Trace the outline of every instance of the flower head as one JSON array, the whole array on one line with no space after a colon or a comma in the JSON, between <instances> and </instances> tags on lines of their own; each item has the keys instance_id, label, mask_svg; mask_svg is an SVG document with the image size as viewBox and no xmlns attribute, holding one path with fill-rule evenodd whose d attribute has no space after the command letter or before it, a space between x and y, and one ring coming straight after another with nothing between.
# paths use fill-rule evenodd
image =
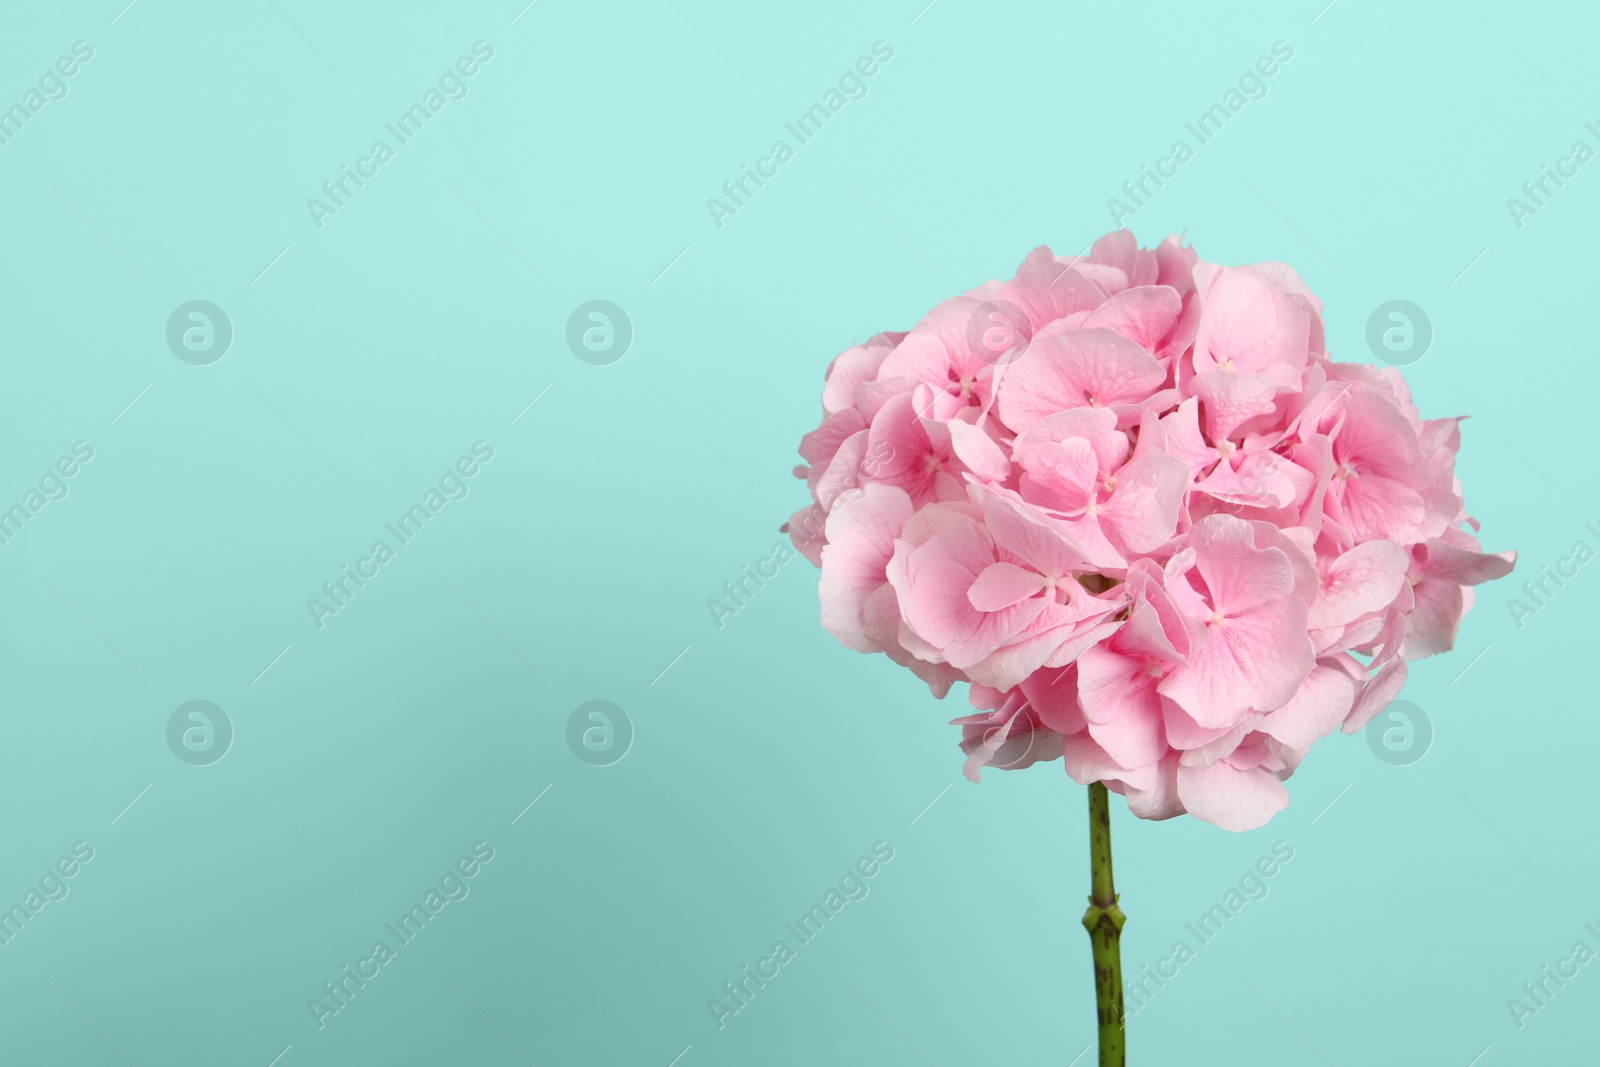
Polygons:
<instances>
[{"instance_id":1,"label":"flower head","mask_svg":"<svg viewBox=\"0 0 1600 1067\"><path fill-rule=\"evenodd\" d=\"M1482 553L1455 479L1459 419L1422 420L1399 373L1329 359L1319 302L1293 270L1278 262L1231 268L1202 261L1174 236L1148 250L1119 230L1078 258L1034 250L1012 277L946 300L905 333L881 333L832 362L823 393L824 420L800 444L811 502L787 527L798 549L821 567L822 623L851 649L888 654L941 695L965 681L975 713L958 718L968 777L1059 758L1077 782L1105 781L1144 819L1189 813L1233 831L1258 827L1289 802L1283 783L1322 736L1360 729L1400 691L1408 662L1450 649L1477 584L1509 573L1515 553Z\"/></svg>"}]
</instances>

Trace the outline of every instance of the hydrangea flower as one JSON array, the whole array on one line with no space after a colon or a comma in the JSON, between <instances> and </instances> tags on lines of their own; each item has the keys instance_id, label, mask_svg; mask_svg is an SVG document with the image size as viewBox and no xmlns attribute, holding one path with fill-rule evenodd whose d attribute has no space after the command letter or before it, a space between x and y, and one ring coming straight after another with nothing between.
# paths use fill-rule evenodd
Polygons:
<instances>
[{"instance_id":1,"label":"hydrangea flower","mask_svg":"<svg viewBox=\"0 0 1600 1067\"><path fill-rule=\"evenodd\" d=\"M1478 583L1508 574L1516 554L1482 552L1454 473L1459 418L1422 419L1399 372L1332 360L1325 349L1321 303L1291 268L1277 262L1230 268L1202 261L1175 236L1148 250L1119 230L1078 258L1035 249L1012 277L946 300L906 333L882 333L833 360L823 392L824 419L800 444L811 501L787 526L798 549L821 568L822 624L852 650L883 653L921 677L937 697L964 681L975 713L958 717L968 777L1060 758L1072 779L1122 793L1135 816L1159 820L1187 812L1230 831L1255 829L1289 803L1284 783L1319 738L1358 731L1400 691L1408 662L1449 650Z\"/></svg>"}]
</instances>

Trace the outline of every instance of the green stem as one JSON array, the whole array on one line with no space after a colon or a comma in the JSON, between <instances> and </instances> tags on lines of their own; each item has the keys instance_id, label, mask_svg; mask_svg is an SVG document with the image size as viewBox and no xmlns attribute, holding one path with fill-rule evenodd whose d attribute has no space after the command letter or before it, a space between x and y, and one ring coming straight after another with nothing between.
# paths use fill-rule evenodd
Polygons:
<instances>
[{"instance_id":1,"label":"green stem","mask_svg":"<svg viewBox=\"0 0 1600 1067\"><path fill-rule=\"evenodd\" d=\"M1096 782L1088 786L1092 878L1088 909L1082 920L1091 937L1095 974L1100 1067L1126 1067L1126 1042L1120 948L1120 933L1125 921L1114 886L1108 791L1104 783Z\"/></svg>"}]
</instances>

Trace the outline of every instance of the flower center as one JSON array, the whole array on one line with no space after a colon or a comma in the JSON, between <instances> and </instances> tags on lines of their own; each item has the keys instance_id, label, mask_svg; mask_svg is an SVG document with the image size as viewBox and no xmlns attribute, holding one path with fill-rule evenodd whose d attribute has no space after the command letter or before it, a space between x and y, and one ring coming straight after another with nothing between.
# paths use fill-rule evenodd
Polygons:
<instances>
[{"instance_id":1,"label":"flower center","mask_svg":"<svg viewBox=\"0 0 1600 1067\"><path fill-rule=\"evenodd\" d=\"M972 373L960 374L953 367L948 371L949 381L947 392L954 396L963 398L976 403L976 379Z\"/></svg>"}]
</instances>

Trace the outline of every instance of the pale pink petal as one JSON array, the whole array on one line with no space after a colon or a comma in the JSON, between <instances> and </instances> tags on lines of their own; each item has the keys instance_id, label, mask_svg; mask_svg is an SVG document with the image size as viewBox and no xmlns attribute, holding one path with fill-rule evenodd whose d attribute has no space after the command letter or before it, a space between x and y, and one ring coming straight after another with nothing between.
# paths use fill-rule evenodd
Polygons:
<instances>
[{"instance_id":1,"label":"pale pink petal","mask_svg":"<svg viewBox=\"0 0 1600 1067\"><path fill-rule=\"evenodd\" d=\"M1178 763L1175 754L1170 753L1154 767L1155 773L1149 776L1148 783L1140 788L1129 786L1124 790L1130 812L1140 819L1161 820L1174 817L1185 812L1178 794L1177 779Z\"/></svg>"},{"instance_id":2,"label":"pale pink petal","mask_svg":"<svg viewBox=\"0 0 1600 1067\"><path fill-rule=\"evenodd\" d=\"M1019 433L1052 414L1074 407L1104 407L1144 401L1161 386L1167 374L1159 363L1137 343L1108 329L1081 329L1059 334L1037 334L1020 360L1009 366L999 391L999 411L1006 424Z\"/></svg>"},{"instance_id":3,"label":"pale pink petal","mask_svg":"<svg viewBox=\"0 0 1600 1067\"><path fill-rule=\"evenodd\" d=\"M1475 585L1503 577L1511 571L1516 561L1516 552L1485 553L1453 545L1441 539L1431 539L1424 545L1424 557L1421 564L1426 574L1448 580L1461 585Z\"/></svg>"},{"instance_id":4,"label":"pale pink petal","mask_svg":"<svg viewBox=\"0 0 1600 1067\"><path fill-rule=\"evenodd\" d=\"M1176 668L1160 683L1160 692L1178 703L1198 724L1208 727L1233 726L1254 710L1274 710L1288 701L1314 665L1314 650L1304 628L1305 604L1293 597L1274 605L1267 605L1212 627L1207 642L1186 664Z\"/></svg>"},{"instance_id":5,"label":"pale pink petal","mask_svg":"<svg viewBox=\"0 0 1600 1067\"><path fill-rule=\"evenodd\" d=\"M827 546L822 553L822 575L819 587L823 626L849 648L865 652L878 651L881 647L868 638L863 618L867 597L886 583L885 569L893 551L894 542L912 512L911 502L904 492L892 487L871 484L857 497L839 503L827 518Z\"/></svg>"},{"instance_id":6,"label":"pale pink petal","mask_svg":"<svg viewBox=\"0 0 1600 1067\"><path fill-rule=\"evenodd\" d=\"M1258 828L1288 805L1288 792L1272 773L1259 769L1240 771L1224 761L1205 767L1180 766L1177 770L1177 791L1183 805L1189 813L1227 830L1240 832Z\"/></svg>"},{"instance_id":7,"label":"pale pink petal","mask_svg":"<svg viewBox=\"0 0 1600 1067\"><path fill-rule=\"evenodd\" d=\"M1191 384L1192 393L1200 400L1204 413L1204 424L1209 435L1215 442L1230 438L1249 420L1274 413L1275 407L1276 385L1266 376L1226 371L1208 371L1196 374Z\"/></svg>"},{"instance_id":8,"label":"pale pink petal","mask_svg":"<svg viewBox=\"0 0 1600 1067\"><path fill-rule=\"evenodd\" d=\"M1468 606L1466 596L1471 590L1452 581L1426 578L1414 588L1415 606L1406 619L1407 629L1403 647L1406 659L1416 660L1451 650L1462 618Z\"/></svg>"},{"instance_id":9,"label":"pale pink petal","mask_svg":"<svg viewBox=\"0 0 1600 1067\"><path fill-rule=\"evenodd\" d=\"M963 465L977 477L984 480L1003 482L1010 478L1011 464L1005 453L987 433L975 426L961 421L953 421L946 424L953 449Z\"/></svg>"},{"instance_id":10,"label":"pale pink petal","mask_svg":"<svg viewBox=\"0 0 1600 1067\"><path fill-rule=\"evenodd\" d=\"M1043 724L1063 735L1082 731L1086 726L1077 697L1076 666L1034 672L1020 684L1022 691Z\"/></svg>"},{"instance_id":11,"label":"pale pink petal","mask_svg":"<svg viewBox=\"0 0 1600 1067\"><path fill-rule=\"evenodd\" d=\"M1357 733L1392 702L1403 686L1408 673L1406 660L1397 658L1384 665L1363 687L1351 711L1342 725L1343 732L1347 734Z\"/></svg>"},{"instance_id":12,"label":"pale pink petal","mask_svg":"<svg viewBox=\"0 0 1600 1067\"><path fill-rule=\"evenodd\" d=\"M1188 480L1188 467L1180 461L1157 451L1147 451L1118 470L1115 476L1115 487L1109 500L1104 503L1105 522L1124 551L1138 553L1154 550L1174 535Z\"/></svg>"},{"instance_id":13,"label":"pale pink petal","mask_svg":"<svg viewBox=\"0 0 1600 1067\"><path fill-rule=\"evenodd\" d=\"M986 567L968 589L968 598L973 607L980 611L993 612L1009 607L1028 597L1038 594L1045 588L1044 579L1037 572L1020 567L1010 562L1000 561Z\"/></svg>"},{"instance_id":14,"label":"pale pink petal","mask_svg":"<svg viewBox=\"0 0 1600 1067\"><path fill-rule=\"evenodd\" d=\"M1409 559L1405 551L1392 541L1376 540L1361 544L1338 557L1329 567L1321 582L1319 593L1309 612L1307 624L1315 629L1343 626L1368 613L1378 611L1394 601L1406 579Z\"/></svg>"},{"instance_id":15,"label":"pale pink petal","mask_svg":"<svg viewBox=\"0 0 1600 1067\"><path fill-rule=\"evenodd\" d=\"M1356 682L1342 669L1319 664L1304 680L1294 696L1281 708L1267 714L1259 725L1259 729L1294 749L1304 749L1337 729L1353 705L1357 690Z\"/></svg>"},{"instance_id":16,"label":"pale pink petal","mask_svg":"<svg viewBox=\"0 0 1600 1067\"><path fill-rule=\"evenodd\" d=\"M1153 354L1178 319L1182 305L1178 293L1168 286L1134 286L1116 294L1089 314L1082 325L1086 328L1105 327L1133 340Z\"/></svg>"},{"instance_id":17,"label":"pale pink petal","mask_svg":"<svg viewBox=\"0 0 1600 1067\"><path fill-rule=\"evenodd\" d=\"M1224 616L1253 609L1288 597L1294 590L1294 568L1290 555L1277 548L1263 550L1256 547L1255 532L1249 523L1229 516L1216 515L1200 520L1189 534L1196 551L1196 567L1210 592L1212 609Z\"/></svg>"},{"instance_id":18,"label":"pale pink petal","mask_svg":"<svg viewBox=\"0 0 1600 1067\"><path fill-rule=\"evenodd\" d=\"M1084 566L1086 553L1083 548L1069 532L1065 525L1018 501L974 487L973 500L981 505L986 524L997 545L1033 567L1041 574L1058 577Z\"/></svg>"}]
</instances>

